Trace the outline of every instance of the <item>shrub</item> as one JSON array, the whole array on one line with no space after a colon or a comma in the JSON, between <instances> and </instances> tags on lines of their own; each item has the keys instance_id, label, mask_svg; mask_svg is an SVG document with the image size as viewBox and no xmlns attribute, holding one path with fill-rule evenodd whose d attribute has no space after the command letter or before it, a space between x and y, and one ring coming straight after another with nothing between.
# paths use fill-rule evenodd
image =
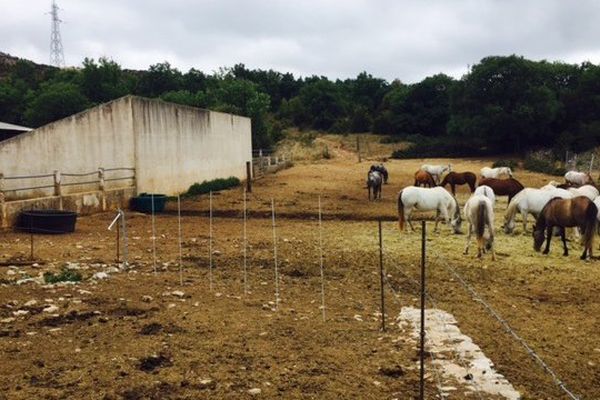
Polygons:
<instances>
[{"instance_id":1,"label":"shrub","mask_svg":"<svg viewBox=\"0 0 600 400\"><path fill-rule=\"evenodd\" d=\"M201 183L193 183L185 194L187 196L191 196L209 193L210 191L215 192L233 187L239 186L241 182L238 178L234 177L230 177L225 179L220 178L209 181L204 181Z\"/></svg>"},{"instance_id":2,"label":"shrub","mask_svg":"<svg viewBox=\"0 0 600 400\"><path fill-rule=\"evenodd\" d=\"M524 164L524 168L531 171L545 173L551 175L560 176L564 175L566 171L564 167L557 165L558 163L552 156L551 151L539 151L535 152L528 153L525 159Z\"/></svg>"},{"instance_id":3,"label":"shrub","mask_svg":"<svg viewBox=\"0 0 600 400\"><path fill-rule=\"evenodd\" d=\"M44 279L45 283L52 284L60 282L79 282L82 280L82 276L78 271L66 269L63 269L60 273L56 274L49 272L44 272Z\"/></svg>"},{"instance_id":4,"label":"shrub","mask_svg":"<svg viewBox=\"0 0 600 400\"><path fill-rule=\"evenodd\" d=\"M495 161L492 166L493 168L502 167L508 167L512 169L515 169L518 165L516 161L514 160L505 160L503 159Z\"/></svg>"},{"instance_id":5,"label":"shrub","mask_svg":"<svg viewBox=\"0 0 600 400\"><path fill-rule=\"evenodd\" d=\"M451 138L432 138L421 135L411 135L405 139L413 144L405 149L393 151L391 158L422 158L451 157L466 157L492 155L490 149L480 146L476 144Z\"/></svg>"},{"instance_id":6,"label":"shrub","mask_svg":"<svg viewBox=\"0 0 600 400\"><path fill-rule=\"evenodd\" d=\"M327 145L325 145L324 149L323 147L322 155L324 159L331 159L332 157L331 152L330 154L329 149Z\"/></svg>"}]
</instances>

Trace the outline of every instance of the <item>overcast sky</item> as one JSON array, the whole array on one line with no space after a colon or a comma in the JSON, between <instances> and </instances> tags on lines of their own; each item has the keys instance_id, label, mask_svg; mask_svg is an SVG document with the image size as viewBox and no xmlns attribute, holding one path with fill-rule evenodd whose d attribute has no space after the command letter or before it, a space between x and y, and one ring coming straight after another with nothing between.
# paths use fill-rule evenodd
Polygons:
<instances>
[{"instance_id":1,"label":"overcast sky","mask_svg":"<svg viewBox=\"0 0 600 400\"><path fill-rule=\"evenodd\" d=\"M143 69L158 62L167 61L184 72L191 67L210 72L242 62L249 68L273 69L305 76L324 75L334 79L352 77L363 71L388 80L398 79L409 84L441 71L458 78L467 71L467 65L476 63L485 56L518 54L534 60L546 59L578 63L585 61L600 63L600 1L594 0L413 0L322 0L318 1L278 0L59 0L61 31L67 65L80 65L84 57L108 56L126 68ZM0 0L0 51L41 63L49 63L50 31L50 0Z\"/></svg>"}]
</instances>

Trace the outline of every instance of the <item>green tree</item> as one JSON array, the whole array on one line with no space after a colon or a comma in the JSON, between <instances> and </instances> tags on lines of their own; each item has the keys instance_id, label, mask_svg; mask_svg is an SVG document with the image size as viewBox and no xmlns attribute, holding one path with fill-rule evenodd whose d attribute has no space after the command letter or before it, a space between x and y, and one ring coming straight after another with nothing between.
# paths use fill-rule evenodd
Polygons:
<instances>
[{"instance_id":1,"label":"green tree","mask_svg":"<svg viewBox=\"0 0 600 400\"><path fill-rule=\"evenodd\" d=\"M115 62L106 58L100 58L97 65L94 59L84 58L83 65L81 83L81 88L84 95L91 101L95 103L101 103L109 101L125 95L131 90L127 85L126 79L120 66Z\"/></svg>"},{"instance_id":2,"label":"green tree","mask_svg":"<svg viewBox=\"0 0 600 400\"><path fill-rule=\"evenodd\" d=\"M25 114L25 120L30 126L37 127L42 125L71 115L86 109L89 105L88 99L81 93L80 88L76 84L63 82L41 84L39 91L30 94Z\"/></svg>"}]
</instances>

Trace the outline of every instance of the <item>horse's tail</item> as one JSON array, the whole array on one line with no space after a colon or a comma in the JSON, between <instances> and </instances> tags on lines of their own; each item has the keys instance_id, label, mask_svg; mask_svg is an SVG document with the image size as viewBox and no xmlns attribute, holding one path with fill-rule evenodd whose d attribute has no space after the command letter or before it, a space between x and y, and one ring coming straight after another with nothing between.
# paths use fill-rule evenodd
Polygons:
<instances>
[{"instance_id":1,"label":"horse's tail","mask_svg":"<svg viewBox=\"0 0 600 400\"><path fill-rule=\"evenodd\" d=\"M592 202L591 202L585 212L585 217L586 223L583 238L584 249L585 247L591 251L593 245L594 235L597 229L598 220L597 217L598 213L598 209L596 205Z\"/></svg>"},{"instance_id":2,"label":"horse's tail","mask_svg":"<svg viewBox=\"0 0 600 400\"><path fill-rule=\"evenodd\" d=\"M401 190L398 195L398 209L399 227L401 231L403 231L405 226L404 205L402 199L402 197L403 191Z\"/></svg>"},{"instance_id":3,"label":"horse's tail","mask_svg":"<svg viewBox=\"0 0 600 400\"><path fill-rule=\"evenodd\" d=\"M486 203L484 200L480 200L478 206L478 215L476 229L477 238L479 241L483 237L487 220L487 208Z\"/></svg>"}]
</instances>

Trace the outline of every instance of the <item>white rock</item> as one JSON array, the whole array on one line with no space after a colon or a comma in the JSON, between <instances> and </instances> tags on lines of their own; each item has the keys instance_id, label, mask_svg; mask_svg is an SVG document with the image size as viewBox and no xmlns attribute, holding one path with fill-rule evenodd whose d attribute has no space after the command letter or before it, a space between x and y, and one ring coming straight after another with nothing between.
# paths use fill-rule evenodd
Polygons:
<instances>
[{"instance_id":1,"label":"white rock","mask_svg":"<svg viewBox=\"0 0 600 400\"><path fill-rule=\"evenodd\" d=\"M185 294L183 291L174 291L170 293L173 294L171 295L182 298L183 296L184 298Z\"/></svg>"},{"instance_id":2,"label":"white rock","mask_svg":"<svg viewBox=\"0 0 600 400\"><path fill-rule=\"evenodd\" d=\"M24 304L25 307L29 307L33 306L37 304L37 301L35 299L31 299L33 300L30 300L25 303Z\"/></svg>"},{"instance_id":3,"label":"white rock","mask_svg":"<svg viewBox=\"0 0 600 400\"><path fill-rule=\"evenodd\" d=\"M259 388L251 388L253 389L249 389L248 392L251 395L258 395L262 393L262 390Z\"/></svg>"},{"instance_id":4,"label":"white rock","mask_svg":"<svg viewBox=\"0 0 600 400\"><path fill-rule=\"evenodd\" d=\"M9 317L7 318L2 319L1 318L0 323L10 323L16 320L15 319L14 317Z\"/></svg>"},{"instance_id":5,"label":"white rock","mask_svg":"<svg viewBox=\"0 0 600 400\"><path fill-rule=\"evenodd\" d=\"M16 275L16 271L15 271L11 269L10 269L6 271L6 274L9 275Z\"/></svg>"},{"instance_id":6,"label":"white rock","mask_svg":"<svg viewBox=\"0 0 600 400\"><path fill-rule=\"evenodd\" d=\"M142 301L148 303L152 301L153 299L153 297L148 295L144 295L143 297L142 295Z\"/></svg>"},{"instance_id":7,"label":"white rock","mask_svg":"<svg viewBox=\"0 0 600 400\"><path fill-rule=\"evenodd\" d=\"M104 279L108 279L108 274L104 272L97 272L91 277L94 279L102 280Z\"/></svg>"},{"instance_id":8,"label":"white rock","mask_svg":"<svg viewBox=\"0 0 600 400\"><path fill-rule=\"evenodd\" d=\"M14 311L13 314L15 316L20 316L29 314L29 311L25 310L16 310L18 311Z\"/></svg>"},{"instance_id":9,"label":"white rock","mask_svg":"<svg viewBox=\"0 0 600 400\"><path fill-rule=\"evenodd\" d=\"M55 313L59 311L59 307L58 307L54 305L49 305L43 309L43 312L50 313Z\"/></svg>"}]
</instances>

